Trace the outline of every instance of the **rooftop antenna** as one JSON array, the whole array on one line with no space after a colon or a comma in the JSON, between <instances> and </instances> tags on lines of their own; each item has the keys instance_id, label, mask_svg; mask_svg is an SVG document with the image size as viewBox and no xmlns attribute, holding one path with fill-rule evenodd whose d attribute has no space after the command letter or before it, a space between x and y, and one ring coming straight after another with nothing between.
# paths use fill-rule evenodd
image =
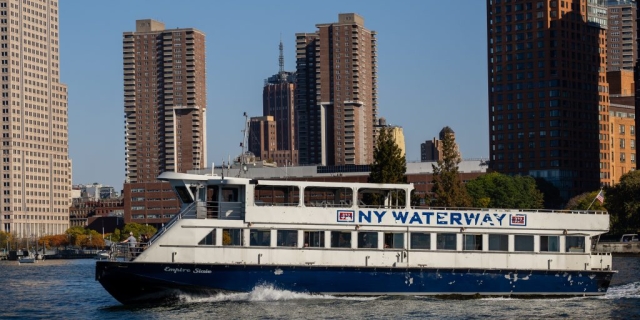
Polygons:
<instances>
[{"instance_id":1,"label":"rooftop antenna","mask_svg":"<svg viewBox=\"0 0 640 320\"><path fill-rule=\"evenodd\" d=\"M282 38L280 35L279 52L279 73L282 74L284 73L284 60L283 47Z\"/></svg>"}]
</instances>

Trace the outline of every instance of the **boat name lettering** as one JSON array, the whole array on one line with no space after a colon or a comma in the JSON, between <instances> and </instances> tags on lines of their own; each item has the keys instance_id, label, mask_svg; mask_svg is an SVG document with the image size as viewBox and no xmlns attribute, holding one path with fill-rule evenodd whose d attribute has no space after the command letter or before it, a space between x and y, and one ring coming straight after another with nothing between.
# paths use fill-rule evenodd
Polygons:
<instances>
[{"instance_id":1,"label":"boat name lettering","mask_svg":"<svg viewBox=\"0 0 640 320\"><path fill-rule=\"evenodd\" d=\"M193 272L194 274L199 273L203 273L208 274L212 273L212 271L207 269L203 269L195 268Z\"/></svg>"},{"instance_id":2,"label":"boat name lettering","mask_svg":"<svg viewBox=\"0 0 640 320\"><path fill-rule=\"evenodd\" d=\"M190 273L191 271L190 269L186 268L177 268L165 267L164 271L167 272L180 273Z\"/></svg>"},{"instance_id":3,"label":"boat name lettering","mask_svg":"<svg viewBox=\"0 0 640 320\"><path fill-rule=\"evenodd\" d=\"M425 212L391 211L391 215L395 223L414 225L436 225L459 226L504 226L508 222L510 226L526 226L526 214L487 213L449 212L433 211ZM380 224L384 222L387 211L378 211L374 210L364 211L360 210L357 216L357 223L367 223ZM355 213L353 217L343 210L338 210L338 222L355 222ZM387 223L392 222L386 219Z\"/></svg>"}]
</instances>

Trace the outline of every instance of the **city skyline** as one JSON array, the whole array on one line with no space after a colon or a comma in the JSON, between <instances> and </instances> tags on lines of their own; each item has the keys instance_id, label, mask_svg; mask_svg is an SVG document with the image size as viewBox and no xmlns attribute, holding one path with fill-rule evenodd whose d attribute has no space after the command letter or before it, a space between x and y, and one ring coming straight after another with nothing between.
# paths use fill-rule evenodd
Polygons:
<instances>
[{"instance_id":1,"label":"city skyline","mask_svg":"<svg viewBox=\"0 0 640 320\"><path fill-rule=\"evenodd\" d=\"M115 1L103 4L68 1L61 4L61 80L69 85L69 146L73 167L73 184L98 182L119 189L125 180L122 108L122 32L134 29L136 20L153 19L163 22L167 28L195 28L207 34L207 110L208 167L213 162L217 164L239 155L245 111L250 116L260 116L262 107L262 88L264 79L278 71L278 48L280 37L284 42L285 70L295 71L295 32L315 29L316 24L333 22L338 13L354 12L365 18L367 28L378 33L378 82L379 100L378 115L387 119L387 124L403 126L405 132L408 161L420 161L420 143L435 136L443 126L449 126L454 130L463 158L488 157L488 123L486 83L486 15L477 13L485 11L485 3L479 2L460 7L451 3L408 1L401 6L375 1L367 3L329 1L310 12L304 4L286 1L276 8L257 2L243 2L242 7L252 8L244 11L239 4L194 2L178 7L167 1L157 1L151 6L135 2ZM108 26L103 26L88 15L80 14L88 8L112 18ZM448 24L446 19L454 13L467 23ZM424 19L424 13L429 13L430 19ZM229 12L242 12L234 16Z\"/></svg>"}]
</instances>

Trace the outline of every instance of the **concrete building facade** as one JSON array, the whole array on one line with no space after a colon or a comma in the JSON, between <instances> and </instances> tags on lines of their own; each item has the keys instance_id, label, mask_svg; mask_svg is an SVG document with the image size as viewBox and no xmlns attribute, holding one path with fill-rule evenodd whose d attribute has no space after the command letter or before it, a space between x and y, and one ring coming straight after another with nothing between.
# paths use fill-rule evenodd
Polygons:
<instances>
[{"instance_id":1,"label":"concrete building facade","mask_svg":"<svg viewBox=\"0 0 640 320\"><path fill-rule=\"evenodd\" d=\"M170 190L169 184L157 182L157 176L166 171L183 172L206 167L206 101L205 34L194 28L166 29L163 23L149 19L136 21L136 32L123 32L123 47L126 178L124 190L125 221L142 222L160 224L169 219L165 217L176 213L179 204L175 198L170 206L163 197L139 197L126 192L133 190L162 190L162 195Z\"/></svg>"},{"instance_id":2,"label":"concrete building facade","mask_svg":"<svg viewBox=\"0 0 640 320\"><path fill-rule=\"evenodd\" d=\"M528 175L545 179L556 186L565 200L584 192L597 190L603 185L611 185L611 164L608 84L606 77L606 9L599 0L538 1L534 2L488 0L487 4L490 160L491 170L513 175Z\"/></svg>"},{"instance_id":3,"label":"concrete building facade","mask_svg":"<svg viewBox=\"0 0 640 320\"><path fill-rule=\"evenodd\" d=\"M636 38L637 40L636 4L636 0L606 0L608 16L607 41L607 71L629 70L633 70L635 62L638 56L637 51Z\"/></svg>"},{"instance_id":4,"label":"concrete building facade","mask_svg":"<svg viewBox=\"0 0 640 320\"><path fill-rule=\"evenodd\" d=\"M71 162L68 156L68 122L67 87L60 82L59 21L59 1L5 1L0 1L0 44L1 64L0 81L2 93L2 120L0 152L2 156L0 187L0 230L21 238L64 233L69 228L69 213L71 189Z\"/></svg>"},{"instance_id":5,"label":"concrete building facade","mask_svg":"<svg viewBox=\"0 0 640 320\"><path fill-rule=\"evenodd\" d=\"M296 88L297 135L300 164L316 164L329 165L368 164L372 162L374 143L374 128L378 118L377 97L377 56L376 33L365 28L363 17L353 13L340 14L336 23L317 24L315 33L296 33L296 55L297 75Z\"/></svg>"}]
</instances>

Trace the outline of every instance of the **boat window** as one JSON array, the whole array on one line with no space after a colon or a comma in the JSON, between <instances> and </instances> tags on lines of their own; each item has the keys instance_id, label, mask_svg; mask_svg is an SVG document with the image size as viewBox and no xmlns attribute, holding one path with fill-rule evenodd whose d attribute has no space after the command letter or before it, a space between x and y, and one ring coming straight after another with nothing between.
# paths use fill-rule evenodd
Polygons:
<instances>
[{"instance_id":1,"label":"boat window","mask_svg":"<svg viewBox=\"0 0 640 320\"><path fill-rule=\"evenodd\" d=\"M222 197L221 201L224 202L238 202L238 188L223 188L222 191Z\"/></svg>"},{"instance_id":2,"label":"boat window","mask_svg":"<svg viewBox=\"0 0 640 320\"><path fill-rule=\"evenodd\" d=\"M357 194L358 198L358 206L364 208L405 208L406 191L403 189L359 189Z\"/></svg>"},{"instance_id":3,"label":"boat window","mask_svg":"<svg viewBox=\"0 0 640 320\"><path fill-rule=\"evenodd\" d=\"M489 237L489 251L508 251L508 235L500 234L490 234Z\"/></svg>"},{"instance_id":4,"label":"boat window","mask_svg":"<svg viewBox=\"0 0 640 320\"><path fill-rule=\"evenodd\" d=\"M566 247L566 252L584 252L585 250L585 237L583 236L566 236L566 241L565 239Z\"/></svg>"},{"instance_id":5,"label":"boat window","mask_svg":"<svg viewBox=\"0 0 640 320\"><path fill-rule=\"evenodd\" d=\"M377 248L378 246L378 232L358 232L358 248Z\"/></svg>"},{"instance_id":6,"label":"boat window","mask_svg":"<svg viewBox=\"0 0 640 320\"><path fill-rule=\"evenodd\" d=\"M293 247L297 247L297 234L298 234L297 230L278 230L277 233L277 246Z\"/></svg>"},{"instance_id":7,"label":"boat window","mask_svg":"<svg viewBox=\"0 0 640 320\"><path fill-rule=\"evenodd\" d=\"M404 248L404 233L385 233L384 236L384 248L390 248L399 249Z\"/></svg>"},{"instance_id":8,"label":"boat window","mask_svg":"<svg viewBox=\"0 0 640 320\"><path fill-rule=\"evenodd\" d=\"M352 189L346 188L312 187L304 187L304 205L308 207L351 207L353 195Z\"/></svg>"},{"instance_id":9,"label":"boat window","mask_svg":"<svg viewBox=\"0 0 640 320\"><path fill-rule=\"evenodd\" d=\"M223 245L226 246L241 246L242 244L242 229L223 229Z\"/></svg>"},{"instance_id":10,"label":"boat window","mask_svg":"<svg viewBox=\"0 0 640 320\"><path fill-rule=\"evenodd\" d=\"M198 244L199 245L215 245L216 233L216 229L213 229L210 233L205 236Z\"/></svg>"},{"instance_id":11,"label":"boat window","mask_svg":"<svg viewBox=\"0 0 640 320\"><path fill-rule=\"evenodd\" d=\"M457 238L455 233L441 233L437 234L437 249L442 250L456 250L457 246Z\"/></svg>"},{"instance_id":12,"label":"boat window","mask_svg":"<svg viewBox=\"0 0 640 320\"><path fill-rule=\"evenodd\" d=\"M482 250L482 235L480 234L465 234L464 237L463 250Z\"/></svg>"},{"instance_id":13,"label":"boat window","mask_svg":"<svg viewBox=\"0 0 640 320\"><path fill-rule=\"evenodd\" d=\"M193 201L186 187L184 186L175 186L174 188L182 203L192 203Z\"/></svg>"},{"instance_id":14,"label":"boat window","mask_svg":"<svg viewBox=\"0 0 640 320\"><path fill-rule=\"evenodd\" d=\"M515 235L514 238L514 250L517 251L523 251L530 252L534 251L534 236L532 235Z\"/></svg>"},{"instance_id":15,"label":"boat window","mask_svg":"<svg viewBox=\"0 0 640 320\"><path fill-rule=\"evenodd\" d=\"M256 185L254 191L254 202L256 206L298 206L299 202L299 188L296 186L282 186L260 185Z\"/></svg>"},{"instance_id":16,"label":"boat window","mask_svg":"<svg viewBox=\"0 0 640 320\"><path fill-rule=\"evenodd\" d=\"M410 237L411 249L430 249L431 237L432 236L428 233L411 232Z\"/></svg>"},{"instance_id":17,"label":"boat window","mask_svg":"<svg viewBox=\"0 0 640 320\"><path fill-rule=\"evenodd\" d=\"M346 232L338 231L332 231L331 234L331 247L336 248L351 248L351 232L347 231Z\"/></svg>"},{"instance_id":18,"label":"boat window","mask_svg":"<svg viewBox=\"0 0 640 320\"><path fill-rule=\"evenodd\" d=\"M545 252L559 252L559 236L540 236L540 251Z\"/></svg>"},{"instance_id":19,"label":"boat window","mask_svg":"<svg viewBox=\"0 0 640 320\"><path fill-rule=\"evenodd\" d=\"M323 247L325 246L324 241L324 231L305 231L304 234L304 247Z\"/></svg>"},{"instance_id":20,"label":"boat window","mask_svg":"<svg viewBox=\"0 0 640 320\"><path fill-rule=\"evenodd\" d=\"M268 229L250 229L250 246L270 246L270 230Z\"/></svg>"}]
</instances>

